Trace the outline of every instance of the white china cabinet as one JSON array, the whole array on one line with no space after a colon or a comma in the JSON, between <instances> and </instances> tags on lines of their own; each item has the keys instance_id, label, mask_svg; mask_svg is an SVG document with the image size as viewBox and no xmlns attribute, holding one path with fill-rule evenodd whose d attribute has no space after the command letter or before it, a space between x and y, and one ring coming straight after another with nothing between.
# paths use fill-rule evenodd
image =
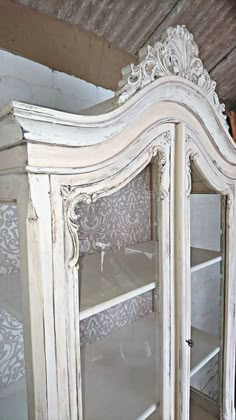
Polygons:
<instances>
[{"instance_id":1,"label":"white china cabinet","mask_svg":"<svg viewBox=\"0 0 236 420\"><path fill-rule=\"evenodd\" d=\"M0 413L3 420L135 420L139 419L180 420L194 419L191 408L198 405L215 418L234 420L235 329L236 148L229 134L225 118L215 90L215 85L198 57L198 50L192 36L183 25L168 29L166 41L140 51L140 64L124 69L118 92L114 98L80 115L76 115L17 102L13 102L0 110L0 285L1 289L0 320Z\"/></svg>"}]
</instances>

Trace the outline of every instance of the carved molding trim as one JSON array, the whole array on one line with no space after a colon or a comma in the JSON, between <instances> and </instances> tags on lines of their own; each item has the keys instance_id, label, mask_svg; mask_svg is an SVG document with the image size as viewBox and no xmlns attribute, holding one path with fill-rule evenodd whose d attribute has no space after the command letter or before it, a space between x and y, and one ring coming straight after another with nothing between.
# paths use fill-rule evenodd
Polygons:
<instances>
[{"instance_id":1,"label":"carved molding trim","mask_svg":"<svg viewBox=\"0 0 236 420\"><path fill-rule=\"evenodd\" d=\"M90 195L86 193L81 193L81 188L76 185L72 186L68 185L66 186L61 186L61 193L64 201L65 207L65 213L66 223L71 237L72 253L70 257L68 265L72 268L79 269L79 224L78 215L76 214L75 209L78 203L83 202L88 204L97 200L99 194L95 193Z\"/></svg>"},{"instance_id":2,"label":"carved molding trim","mask_svg":"<svg viewBox=\"0 0 236 420\"><path fill-rule=\"evenodd\" d=\"M231 209L235 200L235 185L233 184L229 184L223 188L221 188L217 185L212 184L212 188L215 189L219 193L227 198L227 206L228 210L227 215L227 224L228 228L232 228L232 222L230 212ZM186 159L186 195L189 199L191 192L192 185L191 178L191 163L195 163L198 168L200 168L199 159L199 153L194 152L191 150L187 152ZM186 137L186 142L190 142L191 138L188 134ZM214 163L217 168L217 165L215 161Z\"/></svg>"},{"instance_id":3,"label":"carved molding trim","mask_svg":"<svg viewBox=\"0 0 236 420\"><path fill-rule=\"evenodd\" d=\"M67 227L70 234L71 242L71 254L68 265L71 268L79 269L79 217L76 213L75 209L80 202L89 204L92 202L96 202L100 197L112 194L114 187L107 188L106 190L103 189L99 191L89 194L81 191L81 186L77 185L61 185L61 194L64 201L65 217ZM160 145L154 146L153 145L147 149L148 160L146 164L148 164L152 158L158 154L158 162L160 182L160 200L163 200L167 198L169 194L162 186L162 180L166 164L166 156L165 152ZM168 131L163 134L163 143L168 144L172 138L171 133Z\"/></svg>"},{"instance_id":4,"label":"carved molding trim","mask_svg":"<svg viewBox=\"0 0 236 420\"><path fill-rule=\"evenodd\" d=\"M185 193L188 198L190 197L192 187L191 170L191 163L193 162L197 162L199 155L198 153L194 153L190 151L191 152L188 152L186 159L186 189Z\"/></svg>"},{"instance_id":5,"label":"carved molding trim","mask_svg":"<svg viewBox=\"0 0 236 420\"><path fill-rule=\"evenodd\" d=\"M202 62L198 56L198 47L193 38L193 35L186 29L185 25L177 25L179 26L167 28L167 37L164 42L157 42L153 46L147 46L140 50L139 55L140 61L138 65L131 64L130 66L123 69L123 78L119 84L120 90L117 91L118 101L120 105L124 103L138 91L158 78L165 76L179 76L192 82L204 91L207 96L221 118L224 124L228 127L226 121L226 117L223 113L225 110L225 104L220 104L218 96L215 91L216 85L215 81L211 80L209 73L204 67Z\"/></svg>"}]
</instances>

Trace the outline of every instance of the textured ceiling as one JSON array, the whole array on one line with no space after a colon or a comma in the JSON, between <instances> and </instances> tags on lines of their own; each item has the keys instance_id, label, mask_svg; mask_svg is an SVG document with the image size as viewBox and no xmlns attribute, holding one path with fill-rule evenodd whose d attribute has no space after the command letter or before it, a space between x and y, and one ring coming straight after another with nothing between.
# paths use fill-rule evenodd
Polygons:
<instances>
[{"instance_id":1,"label":"textured ceiling","mask_svg":"<svg viewBox=\"0 0 236 420\"><path fill-rule=\"evenodd\" d=\"M230 108L236 99L236 0L133 0L16 0L20 3L57 18L78 25L83 29L94 33L115 45L133 54L137 54L138 50L146 44L153 44L156 40L160 40L162 34L167 27L179 24L185 24L188 30L192 32L200 50L200 57L211 76L217 83L217 91L220 97Z\"/></svg>"}]
</instances>

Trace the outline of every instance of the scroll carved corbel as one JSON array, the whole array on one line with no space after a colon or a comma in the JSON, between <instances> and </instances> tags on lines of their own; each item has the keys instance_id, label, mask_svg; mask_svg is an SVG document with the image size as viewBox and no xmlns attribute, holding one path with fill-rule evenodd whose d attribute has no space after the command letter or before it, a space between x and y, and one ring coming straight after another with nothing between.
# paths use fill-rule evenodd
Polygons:
<instances>
[{"instance_id":1,"label":"scroll carved corbel","mask_svg":"<svg viewBox=\"0 0 236 420\"><path fill-rule=\"evenodd\" d=\"M164 183L165 172L167 160L165 151L164 150L160 150L162 151L159 151L158 164L159 186L160 187L159 196L161 201L162 201L169 197L169 191L165 188ZM165 137L165 142L167 138L169 143L171 138L171 136L170 138L169 135Z\"/></svg>"},{"instance_id":2,"label":"scroll carved corbel","mask_svg":"<svg viewBox=\"0 0 236 420\"><path fill-rule=\"evenodd\" d=\"M186 159L186 189L185 193L188 198L190 197L192 186L191 167L191 163L196 162L198 162L197 161L199 157L198 153L194 153L190 151L191 152L188 152Z\"/></svg>"},{"instance_id":3,"label":"scroll carved corbel","mask_svg":"<svg viewBox=\"0 0 236 420\"><path fill-rule=\"evenodd\" d=\"M77 205L81 202L89 204L97 200L97 195L95 194L90 195L85 193L81 193L78 186L73 186L68 185L68 186L61 186L61 192L64 202L65 216L66 222L70 235L72 252L68 264L70 268L74 268L78 270L79 266L79 218L75 210Z\"/></svg>"}]
</instances>

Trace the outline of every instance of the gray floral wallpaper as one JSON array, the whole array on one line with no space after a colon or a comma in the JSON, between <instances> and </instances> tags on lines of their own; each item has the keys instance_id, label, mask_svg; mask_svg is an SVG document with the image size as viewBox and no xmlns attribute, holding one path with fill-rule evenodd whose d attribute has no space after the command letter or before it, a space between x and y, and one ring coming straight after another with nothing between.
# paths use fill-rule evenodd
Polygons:
<instances>
[{"instance_id":1,"label":"gray floral wallpaper","mask_svg":"<svg viewBox=\"0 0 236 420\"><path fill-rule=\"evenodd\" d=\"M77 209L77 214L79 218L80 229L79 233L80 241L80 251L81 255L88 253L100 251L99 244L103 244L107 250L146 241L151 240L150 211L150 179L149 168L147 168L124 187L117 192L107 197L101 198L94 203L88 204L84 203L80 203Z\"/></svg>"},{"instance_id":2,"label":"gray floral wallpaper","mask_svg":"<svg viewBox=\"0 0 236 420\"><path fill-rule=\"evenodd\" d=\"M25 372L24 365L24 350L23 327L21 322L20 322L0 306L0 391L8 385L17 381L23 377Z\"/></svg>"},{"instance_id":3,"label":"gray floral wallpaper","mask_svg":"<svg viewBox=\"0 0 236 420\"><path fill-rule=\"evenodd\" d=\"M17 210L16 205L2 205L0 207L0 392L8 386L23 378L25 374L24 359L24 350L23 327L21 317L18 319L14 316L18 309L22 312L22 308L15 308L16 302L20 302L20 293L19 276L15 275L19 272L19 246L18 231Z\"/></svg>"},{"instance_id":4,"label":"gray floral wallpaper","mask_svg":"<svg viewBox=\"0 0 236 420\"><path fill-rule=\"evenodd\" d=\"M19 270L19 248L18 231L17 214L17 210L15 205L0 205L0 275L7 274L13 274Z\"/></svg>"},{"instance_id":5,"label":"gray floral wallpaper","mask_svg":"<svg viewBox=\"0 0 236 420\"><path fill-rule=\"evenodd\" d=\"M81 321L80 326L80 335L81 345L85 345L89 343L92 343L102 338L116 330L116 329L121 328L129 324L134 321L138 320L152 311L152 295L151 291L150 291L115 306L88 318Z\"/></svg>"}]
</instances>

